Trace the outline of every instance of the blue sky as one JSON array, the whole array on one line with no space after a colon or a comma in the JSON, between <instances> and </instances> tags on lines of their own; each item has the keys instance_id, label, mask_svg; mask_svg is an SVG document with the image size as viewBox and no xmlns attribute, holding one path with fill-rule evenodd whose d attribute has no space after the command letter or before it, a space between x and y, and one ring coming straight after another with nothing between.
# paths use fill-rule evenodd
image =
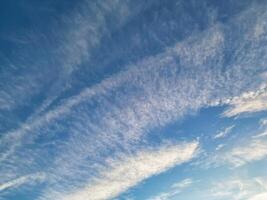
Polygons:
<instances>
[{"instance_id":1,"label":"blue sky","mask_svg":"<svg viewBox=\"0 0 267 200\"><path fill-rule=\"evenodd\" d=\"M180 200L267 200L267 5L267 1L247 0L226 1L206 0L172 0L168 1L154 0L143 1L139 0L76 1L54 0L5 0L0 2L0 200Z\"/></svg>"}]
</instances>

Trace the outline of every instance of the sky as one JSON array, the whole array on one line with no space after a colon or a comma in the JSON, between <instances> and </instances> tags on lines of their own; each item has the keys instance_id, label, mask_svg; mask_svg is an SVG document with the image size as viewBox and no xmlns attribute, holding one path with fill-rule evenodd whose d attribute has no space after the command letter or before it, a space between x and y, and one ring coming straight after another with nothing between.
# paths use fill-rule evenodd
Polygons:
<instances>
[{"instance_id":1,"label":"sky","mask_svg":"<svg viewBox=\"0 0 267 200\"><path fill-rule=\"evenodd\" d=\"M0 5L0 200L267 200L267 0L166 0L79 0L75 1L57 0L1 0Z\"/></svg>"}]
</instances>

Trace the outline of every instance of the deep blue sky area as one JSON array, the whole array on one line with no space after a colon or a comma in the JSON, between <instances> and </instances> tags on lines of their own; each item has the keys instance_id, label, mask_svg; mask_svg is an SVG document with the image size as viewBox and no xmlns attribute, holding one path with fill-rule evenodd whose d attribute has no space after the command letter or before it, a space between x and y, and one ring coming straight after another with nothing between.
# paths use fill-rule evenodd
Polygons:
<instances>
[{"instance_id":1,"label":"deep blue sky area","mask_svg":"<svg viewBox=\"0 0 267 200\"><path fill-rule=\"evenodd\" d=\"M64 0L2 0L0 4L0 200L221 200L267 200L267 2L258 0L172 0L168 1L156 0L93 0L68 1Z\"/></svg>"}]
</instances>

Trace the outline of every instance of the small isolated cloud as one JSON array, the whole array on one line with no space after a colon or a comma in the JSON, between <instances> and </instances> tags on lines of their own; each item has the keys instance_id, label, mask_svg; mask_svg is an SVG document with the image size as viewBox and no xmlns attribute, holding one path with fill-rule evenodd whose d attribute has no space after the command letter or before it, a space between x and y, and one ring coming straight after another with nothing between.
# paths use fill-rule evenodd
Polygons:
<instances>
[{"instance_id":1,"label":"small isolated cloud","mask_svg":"<svg viewBox=\"0 0 267 200\"><path fill-rule=\"evenodd\" d=\"M214 136L214 139L224 138L225 137L229 134L230 134L232 130L235 126L236 125L231 125L233 126L226 127L225 129Z\"/></svg>"},{"instance_id":2,"label":"small isolated cloud","mask_svg":"<svg viewBox=\"0 0 267 200\"><path fill-rule=\"evenodd\" d=\"M262 126L266 126L267 124L267 118L262 119L260 121L260 125Z\"/></svg>"},{"instance_id":3,"label":"small isolated cloud","mask_svg":"<svg viewBox=\"0 0 267 200\"><path fill-rule=\"evenodd\" d=\"M189 186L193 183L193 180L188 178L186 179L185 179L179 182L173 184L172 187L173 188L177 188L181 189L185 188Z\"/></svg>"},{"instance_id":4,"label":"small isolated cloud","mask_svg":"<svg viewBox=\"0 0 267 200\"><path fill-rule=\"evenodd\" d=\"M224 147L226 145L224 144L220 144L216 147L216 151L218 151Z\"/></svg>"},{"instance_id":5,"label":"small isolated cloud","mask_svg":"<svg viewBox=\"0 0 267 200\"><path fill-rule=\"evenodd\" d=\"M144 180L154 175L156 175L169 169L177 165L188 161L192 159L197 152L198 144L197 142L183 144L171 146L164 146L156 150L147 150L138 152L136 155L130 156L123 156L119 159L109 161L109 167L102 171L100 177L94 179L88 186L73 193L58 199L67 200L82 200L86 199L95 200L103 200L113 198ZM182 184L184 185L189 184L188 181Z\"/></svg>"},{"instance_id":6,"label":"small isolated cloud","mask_svg":"<svg viewBox=\"0 0 267 200\"><path fill-rule=\"evenodd\" d=\"M245 113L251 113L258 112L262 111L267 110L267 88L265 87L263 87L263 88L257 91L253 92L249 92L245 93L239 97L236 97L232 99L227 101L227 105L228 103L230 106L223 114L224 116L229 117L237 116L237 115Z\"/></svg>"},{"instance_id":7,"label":"small isolated cloud","mask_svg":"<svg viewBox=\"0 0 267 200\"><path fill-rule=\"evenodd\" d=\"M149 199L150 200L168 200L175 196L176 195L180 193L186 188L193 184L193 180L189 178L185 179L176 183L175 183L171 186L171 190L167 192L163 192Z\"/></svg>"}]
</instances>

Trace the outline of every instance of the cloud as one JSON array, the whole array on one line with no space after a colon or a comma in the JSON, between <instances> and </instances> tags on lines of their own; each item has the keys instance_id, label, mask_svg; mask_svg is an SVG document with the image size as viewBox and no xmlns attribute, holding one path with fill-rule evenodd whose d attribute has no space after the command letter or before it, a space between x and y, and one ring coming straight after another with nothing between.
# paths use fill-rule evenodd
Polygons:
<instances>
[{"instance_id":1,"label":"cloud","mask_svg":"<svg viewBox=\"0 0 267 200\"><path fill-rule=\"evenodd\" d=\"M224 147L226 145L224 144L219 144L218 146L217 144L216 151L218 151Z\"/></svg>"},{"instance_id":2,"label":"cloud","mask_svg":"<svg viewBox=\"0 0 267 200\"><path fill-rule=\"evenodd\" d=\"M265 196L266 188L266 180L263 179L265 178L257 177L253 177L248 179L246 178L242 178L238 177L236 178L228 178L221 180L214 184L212 184L211 189L207 192L209 197L213 197L213 199L224 199L245 200L253 200L259 198L259 199Z\"/></svg>"},{"instance_id":3,"label":"cloud","mask_svg":"<svg viewBox=\"0 0 267 200\"><path fill-rule=\"evenodd\" d=\"M227 111L224 111L223 115L227 117L231 117L245 113L251 113L258 112L262 111L267 110L267 88L265 87L263 87L263 88L257 91L256 91L245 93L239 97L236 97L230 100L228 104L231 106L225 110Z\"/></svg>"},{"instance_id":4,"label":"cloud","mask_svg":"<svg viewBox=\"0 0 267 200\"><path fill-rule=\"evenodd\" d=\"M265 131L254 136L252 137L255 138L259 138L267 136L267 130L265 130Z\"/></svg>"},{"instance_id":5,"label":"cloud","mask_svg":"<svg viewBox=\"0 0 267 200\"><path fill-rule=\"evenodd\" d=\"M1 192L8 189L12 188L16 188L26 183L30 183L32 184L36 182L44 181L45 178L45 174L41 173L34 173L36 174L31 174L20 177L13 180L8 181L4 183L0 184L0 192Z\"/></svg>"},{"instance_id":6,"label":"cloud","mask_svg":"<svg viewBox=\"0 0 267 200\"><path fill-rule=\"evenodd\" d=\"M265 197L265 193L267 192L267 186L266 177L245 177L239 176L232 175L228 176L222 176L224 177L219 179L216 177L204 177L204 179L198 181L201 185L191 185L195 182L190 179L186 179L180 183L184 182L184 187L176 190L174 189L151 198L148 200L163 200L178 199L177 194L181 195L181 199L185 198L190 199L205 199L220 200L224 199L239 200L252 200L250 199ZM182 191L187 188L190 187L191 191ZM184 197L182 192L186 192Z\"/></svg>"},{"instance_id":7,"label":"cloud","mask_svg":"<svg viewBox=\"0 0 267 200\"><path fill-rule=\"evenodd\" d=\"M3 59L8 60L7 66L2 68L4 73L1 73L1 80L6 80L1 83L0 100L0 109L6 111L12 112L14 109L22 107L31 103L31 99L39 95L41 90L46 89L46 95L43 103L37 110L41 112L51 104L65 88L66 84L69 80L71 75L75 70L79 69L81 64L91 59L91 54L99 45L104 36L115 30L127 22L129 16L135 14L128 9L128 2L119 0L117 1L96 1L93 3L87 0L75 4L77 5L70 9L67 15L58 15L55 19L56 23L49 28L54 29L58 31L49 31L40 33L38 30L28 36L30 43L20 51L21 48L14 48L14 56L6 57ZM107 28L109 26L108 21L111 16L115 20L112 30ZM32 30L24 29L23 34L31 32ZM45 58L46 62L39 62L39 59L44 60ZM27 55L35 55L34 59ZM42 48L36 48L36 46L42 46ZM19 57L26 57L20 60ZM40 113L35 110L35 114Z\"/></svg>"},{"instance_id":8,"label":"cloud","mask_svg":"<svg viewBox=\"0 0 267 200\"><path fill-rule=\"evenodd\" d=\"M248 199L251 200L266 200L267 198L267 192L259 194L258 194Z\"/></svg>"},{"instance_id":9,"label":"cloud","mask_svg":"<svg viewBox=\"0 0 267 200\"><path fill-rule=\"evenodd\" d=\"M230 133L235 126L236 125L232 125L232 126L227 127L222 131L215 135L214 138L215 139L223 138L230 134Z\"/></svg>"},{"instance_id":10,"label":"cloud","mask_svg":"<svg viewBox=\"0 0 267 200\"><path fill-rule=\"evenodd\" d=\"M264 159L267 155L267 142L263 140L254 140L245 146L237 147L236 147L231 150L226 156L226 161L227 161L232 164L236 167L241 166L245 164L260 160Z\"/></svg>"},{"instance_id":11,"label":"cloud","mask_svg":"<svg viewBox=\"0 0 267 200\"><path fill-rule=\"evenodd\" d=\"M130 136L139 137L141 132L149 127L166 124L202 107L211 105L215 101L219 101L229 96L234 90L238 93L247 88L247 82L254 82L249 80L258 76L248 76L242 72L239 66L234 63L225 74L220 72L219 67L216 69L209 68L215 64L219 66L222 64L223 47L225 40L223 31L224 27L220 25L216 25L201 33L193 36L177 44L173 47L168 49L163 53L148 58L140 62L133 66L128 66L126 70L104 80L100 83L86 89L79 94L61 102L64 102L54 109L49 111L36 119L31 120L22 125L19 129L5 134L7 136L2 140L7 140L6 144L15 143L15 147L21 142L9 142L13 140L20 140L31 132L38 132L37 130L61 118L66 118L71 111L75 115L73 108L80 106L85 106L95 98L101 99L103 104L103 108L109 107L111 103L108 98L115 93L120 98L118 103L112 101L114 113L106 113L108 120L102 124L120 124L120 129L132 130L130 135L128 131L121 131L126 133ZM129 93L131 102L131 106L127 106L124 100L127 94L116 90L122 87L124 91L140 91L135 94ZM125 126L112 119L112 115L119 115L119 119L129 119ZM13 145L6 149L11 153L4 153L3 160L14 151ZM248 66L243 66L244 70L255 72L255 69ZM224 93L218 92L217 87L224 88ZM122 111L116 107L126 107ZM232 77L228 74L234 74L239 77ZM190 52L192 48L195 52ZM200 49L205 49L205 51L200 51ZM137 116L141 116L140 121ZM165 74L169 76L161 76ZM90 118L85 121L90 121ZM254 49L252 51L259 51Z\"/></svg>"},{"instance_id":12,"label":"cloud","mask_svg":"<svg viewBox=\"0 0 267 200\"><path fill-rule=\"evenodd\" d=\"M216 154L207 155L206 158L198 163L208 168L212 166L215 166L228 165L232 167L239 167L249 163L251 163L265 159L267 156L267 141L263 140L252 139L251 141L247 141L247 142L241 145L227 149L223 151L215 153Z\"/></svg>"},{"instance_id":13,"label":"cloud","mask_svg":"<svg viewBox=\"0 0 267 200\"><path fill-rule=\"evenodd\" d=\"M193 180L188 178L173 184L170 191L161 193L153 197L149 198L149 200L168 200L176 196L176 195L180 193L186 188L193 184Z\"/></svg>"},{"instance_id":14,"label":"cloud","mask_svg":"<svg viewBox=\"0 0 267 200\"><path fill-rule=\"evenodd\" d=\"M173 188L181 189L185 188L189 186L193 183L193 180L189 178L185 179L179 182L173 184L172 187Z\"/></svg>"},{"instance_id":15,"label":"cloud","mask_svg":"<svg viewBox=\"0 0 267 200\"><path fill-rule=\"evenodd\" d=\"M235 146L221 149L226 145L221 146L217 146L216 151L217 152L211 152L203 154L193 163L193 165L202 167L206 169L209 169L213 167L224 166L228 166L231 168L235 168L243 166L247 164L252 163L266 159L267 155L267 144L266 140L263 139L261 140L257 138L253 137L244 142L241 144L236 144Z\"/></svg>"},{"instance_id":16,"label":"cloud","mask_svg":"<svg viewBox=\"0 0 267 200\"><path fill-rule=\"evenodd\" d=\"M212 76L213 70L206 71L198 70L199 77L195 77L195 72L196 68L193 67L180 74L179 71L180 66L177 63L177 55L185 56L184 62L194 63L197 65L203 63L207 58L220 50L223 38L220 27L214 27L207 31L207 34L203 34L198 38L192 38L158 55L150 57L140 62L133 66L128 66L127 70L121 72L91 87L84 89L81 93L66 100L60 105L37 118L29 121L21 125L19 129L6 133L1 142L5 147L3 151L0 160L5 160L16 151L25 137L33 135L36 137L33 133L37 133L45 127L49 128L51 124L61 125L61 122L73 116L77 122L74 128L70 130L73 134L74 141L75 143L85 138L74 136L83 132L99 137L96 141L102 141L102 143L114 143L106 141L111 139L116 143L122 136L124 141L131 141L139 138L150 129L157 126L162 126L178 118L183 116L191 111L195 111L203 105L209 102L210 92L205 89L199 91L197 88L199 82L203 82L208 73L210 77L210 87L217 78ZM198 62L193 59L194 55L188 50L196 45L199 49L201 45L208 49L205 56L198 58ZM97 105L94 117L83 111L79 111L80 107L86 107L95 100ZM110 98L115 94L114 102L110 102ZM66 147L69 149L82 148L75 145L77 147ZM95 143L92 148L98 147ZM93 141L89 137L85 139ZM93 122L98 118L97 123ZM72 141L68 144L73 145ZM183 87L186 82L186 88ZM211 38L213 42L209 42Z\"/></svg>"},{"instance_id":17,"label":"cloud","mask_svg":"<svg viewBox=\"0 0 267 200\"><path fill-rule=\"evenodd\" d=\"M140 151L133 155L125 155L118 159L112 159L108 161L108 165L105 170L102 170L100 175L87 186L66 196L60 194L61 197L57 197L57 199L68 200L82 200L86 199L95 200L101 200L113 198L144 180L152 176L163 172L177 165L181 164L190 160L194 157L197 151L198 146L198 142L192 142L178 145L166 146L161 146L160 148L151 150ZM179 188L184 187L189 184L190 184L188 180L181 184L174 187Z\"/></svg>"},{"instance_id":18,"label":"cloud","mask_svg":"<svg viewBox=\"0 0 267 200\"><path fill-rule=\"evenodd\" d=\"M267 124L267 118L265 119L266 118L260 120L260 125L262 126L266 126Z\"/></svg>"},{"instance_id":19,"label":"cloud","mask_svg":"<svg viewBox=\"0 0 267 200\"><path fill-rule=\"evenodd\" d=\"M85 62L91 59L91 53L95 48L99 46L102 39L113 31L120 27L127 22L128 18L135 13L130 11L128 6L128 2L119 0L117 1L111 1L109 0L104 2L98 0L93 3L86 0L75 8L71 16L64 16L64 21L67 21L67 25L66 29L63 33L64 35L62 43L58 50L62 59L61 62L66 69L68 69L67 73L71 73L74 70L78 68L80 64ZM117 23L113 23L113 27L107 28L109 25L108 20L111 16Z\"/></svg>"},{"instance_id":20,"label":"cloud","mask_svg":"<svg viewBox=\"0 0 267 200\"><path fill-rule=\"evenodd\" d=\"M67 117L72 116L71 123L75 125L66 130L71 133L69 141L64 144L54 163L54 167L50 166L55 174L65 177L62 181L65 182L72 181L77 185L81 178L84 181L90 178L89 173L86 175L76 176L81 173L80 166L82 166L89 171L93 170L87 159L83 159L89 157L94 160L101 160L107 151L121 151L122 148L128 151L135 148L140 140L145 138L153 128L163 126L189 113L189 111L195 111L204 104L209 101L209 94L205 89L202 91L197 90L198 83L204 81L207 72L198 71L204 75L195 78L195 68L193 67L188 71L181 74L177 71L179 67L176 62L177 51L184 45L199 45L199 41L193 38L189 41L161 54L148 58L109 78L103 81L99 84L85 90L79 95L70 99L59 109L55 110L49 114L49 123L53 121L59 123L57 116ZM216 27L208 31L207 35L201 36L200 43L203 45L212 45L212 51L207 51L207 55L214 51L219 51L221 38L220 28ZM81 108L86 107L91 101L95 102L95 110L89 112L84 112ZM214 37L215 44L208 41ZM211 78L211 82L216 81L216 77ZM189 58L184 62L191 62ZM186 82L187 87L183 88ZM195 64L203 63L199 61Z\"/></svg>"},{"instance_id":21,"label":"cloud","mask_svg":"<svg viewBox=\"0 0 267 200\"><path fill-rule=\"evenodd\" d=\"M217 183L211 188L209 193L210 195L216 198L228 198L226 197L237 199L241 199L247 196L247 190L244 188L248 186L244 181L238 178L234 178L229 180L224 180Z\"/></svg>"}]
</instances>

